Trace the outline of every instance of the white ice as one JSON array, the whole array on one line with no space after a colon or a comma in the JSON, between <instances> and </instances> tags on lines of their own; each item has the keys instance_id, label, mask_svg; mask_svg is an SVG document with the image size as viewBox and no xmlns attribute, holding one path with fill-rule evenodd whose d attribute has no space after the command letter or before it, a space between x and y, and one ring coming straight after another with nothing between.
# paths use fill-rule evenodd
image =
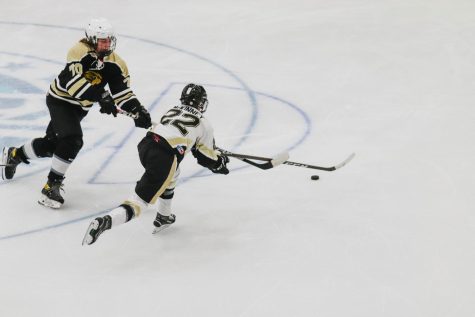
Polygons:
<instances>
[{"instance_id":1,"label":"white ice","mask_svg":"<svg viewBox=\"0 0 475 317\"><path fill-rule=\"evenodd\" d=\"M20 166L14 181L0 183L0 316L176 316L237 317L264 316L419 317L475 317L475 179L472 165L475 160L475 2L471 0L430 0L162 1L62 1L2 0L0 14L0 146L20 145L27 139L42 136L49 119L43 98L50 82L64 66L67 49L83 36L82 26L93 16L109 17L118 34L117 51L127 62L135 93L157 120L166 108L176 104L184 83L201 82L208 89L210 102L207 115L214 126L217 144L227 149L257 155L272 155L289 149L292 161L328 166L338 162L354 151L357 157L341 170L326 173L286 165L265 171L232 160L230 176L212 175L198 166L191 155L185 159L173 206L178 222L158 235L152 235L153 208L134 221L105 233L95 245L83 247L80 242L91 219L112 209L129 196L142 172L135 146L145 133L135 128L130 118L102 116L96 106L83 122L85 146L67 174L64 208L55 212L36 204L51 163L48 159ZM320 181L310 181L312 174L320 175Z\"/></svg>"}]
</instances>

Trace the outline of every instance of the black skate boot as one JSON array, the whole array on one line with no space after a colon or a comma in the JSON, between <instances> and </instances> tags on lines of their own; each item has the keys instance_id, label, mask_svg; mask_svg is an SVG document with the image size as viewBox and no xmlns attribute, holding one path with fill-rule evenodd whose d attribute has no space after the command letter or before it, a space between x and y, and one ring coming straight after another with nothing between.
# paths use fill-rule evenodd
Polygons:
<instances>
[{"instance_id":1,"label":"black skate boot","mask_svg":"<svg viewBox=\"0 0 475 317\"><path fill-rule=\"evenodd\" d=\"M64 203L64 199L59 191L63 190L63 186L62 181L63 183L64 178L59 178L61 179L48 180L41 191L42 195L38 202L38 203L47 207L55 209L59 209Z\"/></svg>"},{"instance_id":2,"label":"black skate boot","mask_svg":"<svg viewBox=\"0 0 475 317\"><path fill-rule=\"evenodd\" d=\"M8 148L4 146L2 154L2 166L0 167L2 170L2 179L9 180L13 178L16 171L17 166L22 162L29 164L29 161L25 158L27 157L23 158L17 153L20 149L13 147Z\"/></svg>"},{"instance_id":3,"label":"black skate boot","mask_svg":"<svg viewBox=\"0 0 475 317\"><path fill-rule=\"evenodd\" d=\"M173 214L170 214L170 216L164 216L157 212L157 215L153 223L155 227L153 231L153 234L157 233L164 229L168 228L169 226L175 222L176 218L177 217Z\"/></svg>"},{"instance_id":4,"label":"black skate boot","mask_svg":"<svg viewBox=\"0 0 475 317\"><path fill-rule=\"evenodd\" d=\"M112 224L112 220L111 216L107 215L106 216L97 218L91 222L83 239L82 244L83 245L87 244L88 245L89 245L93 244L104 231L107 230L111 229Z\"/></svg>"}]
</instances>

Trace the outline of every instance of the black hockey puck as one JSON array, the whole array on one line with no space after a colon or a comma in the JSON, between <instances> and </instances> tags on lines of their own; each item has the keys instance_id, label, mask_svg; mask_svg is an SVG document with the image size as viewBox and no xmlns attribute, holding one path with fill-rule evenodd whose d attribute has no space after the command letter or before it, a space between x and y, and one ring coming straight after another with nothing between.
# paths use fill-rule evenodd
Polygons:
<instances>
[{"instance_id":1,"label":"black hockey puck","mask_svg":"<svg viewBox=\"0 0 475 317\"><path fill-rule=\"evenodd\" d=\"M311 180L319 180L319 176L317 175L312 175L311 178Z\"/></svg>"}]
</instances>

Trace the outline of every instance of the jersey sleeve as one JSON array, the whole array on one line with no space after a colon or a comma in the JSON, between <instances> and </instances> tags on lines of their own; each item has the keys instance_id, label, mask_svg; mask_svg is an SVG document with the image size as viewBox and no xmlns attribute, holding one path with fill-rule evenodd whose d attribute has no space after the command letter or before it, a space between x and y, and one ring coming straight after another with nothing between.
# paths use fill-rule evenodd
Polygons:
<instances>
[{"instance_id":1,"label":"jersey sleeve","mask_svg":"<svg viewBox=\"0 0 475 317\"><path fill-rule=\"evenodd\" d=\"M117 54L113 53L110 57L108 62L112 63L114 73L111 77L109 81L109 87L111 91L112 96L116 105L121 108L124 107L124 110L131 109L140 104L136 96L130 87L130 77L126 63Z\"/></svg>"},{"instance_id":2,"label":"jersey sleeve","mask_svg":"<svg viewBox=\"0 0 475 317\"><path fill-rule=\"evenodd\" d=\"M203 118L202 121L204 131L202 137L198 138L194 147L192 151L193 156L197 159L198 164L205 167L210 168L215 168L218 161L218 152L214 148L215 143L214 138L214 133L213 129L207 120Z\"/></svg>"}]
</instances>

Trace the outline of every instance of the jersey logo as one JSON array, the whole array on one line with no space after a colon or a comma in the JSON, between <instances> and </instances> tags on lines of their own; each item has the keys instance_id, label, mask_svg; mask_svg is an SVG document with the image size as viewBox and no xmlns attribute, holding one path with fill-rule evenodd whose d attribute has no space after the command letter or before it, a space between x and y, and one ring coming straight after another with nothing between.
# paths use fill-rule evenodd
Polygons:
<instances>
[{"instance_id":1,"label":"jersey logo","mask_svg":"<svg viewBox=\"0 0 475 317\"><path fill-rule=\"evenodd\" d=\"M92 63L89 69L92 70L101 70L103 69L105 65L103 61L99 59L95 59ZM93 53L94 58L96 58L98 57L94 54Z\"/></svg>"},{"instance_id":2,"label":"jersey logo","mask_svg":"<svg viewBox=\"0 0 475 317\"><path fill-rule=\"evenodd\" d=\"M92 84L93 85L97 85L101 83L102 81L102 77L100 73L93 71L88 70L88 71L85 72L84 76L88 82Z\"/></svg>"},{"instance_id":3,"label":"jersey logo","mask_svg":"<svg viewBox=\"0 0 475 317\"><path fill-rule=\"evenodd\" d=\"M181 146L177 146L176 148L178 152L180 155L184 155L185 151L183 147Z\"/></svg>"},{"instance_id":4,"label":"jersey logo","mask_svg":"<svg viewBox=\"0 0 475 317\"><path fill-rule=\"evenodd\" d=\"M158 143L160 142L160 138L159 135L155 134L154 133L152 137L155 142Z\"/></svg>"}]
</instances>

